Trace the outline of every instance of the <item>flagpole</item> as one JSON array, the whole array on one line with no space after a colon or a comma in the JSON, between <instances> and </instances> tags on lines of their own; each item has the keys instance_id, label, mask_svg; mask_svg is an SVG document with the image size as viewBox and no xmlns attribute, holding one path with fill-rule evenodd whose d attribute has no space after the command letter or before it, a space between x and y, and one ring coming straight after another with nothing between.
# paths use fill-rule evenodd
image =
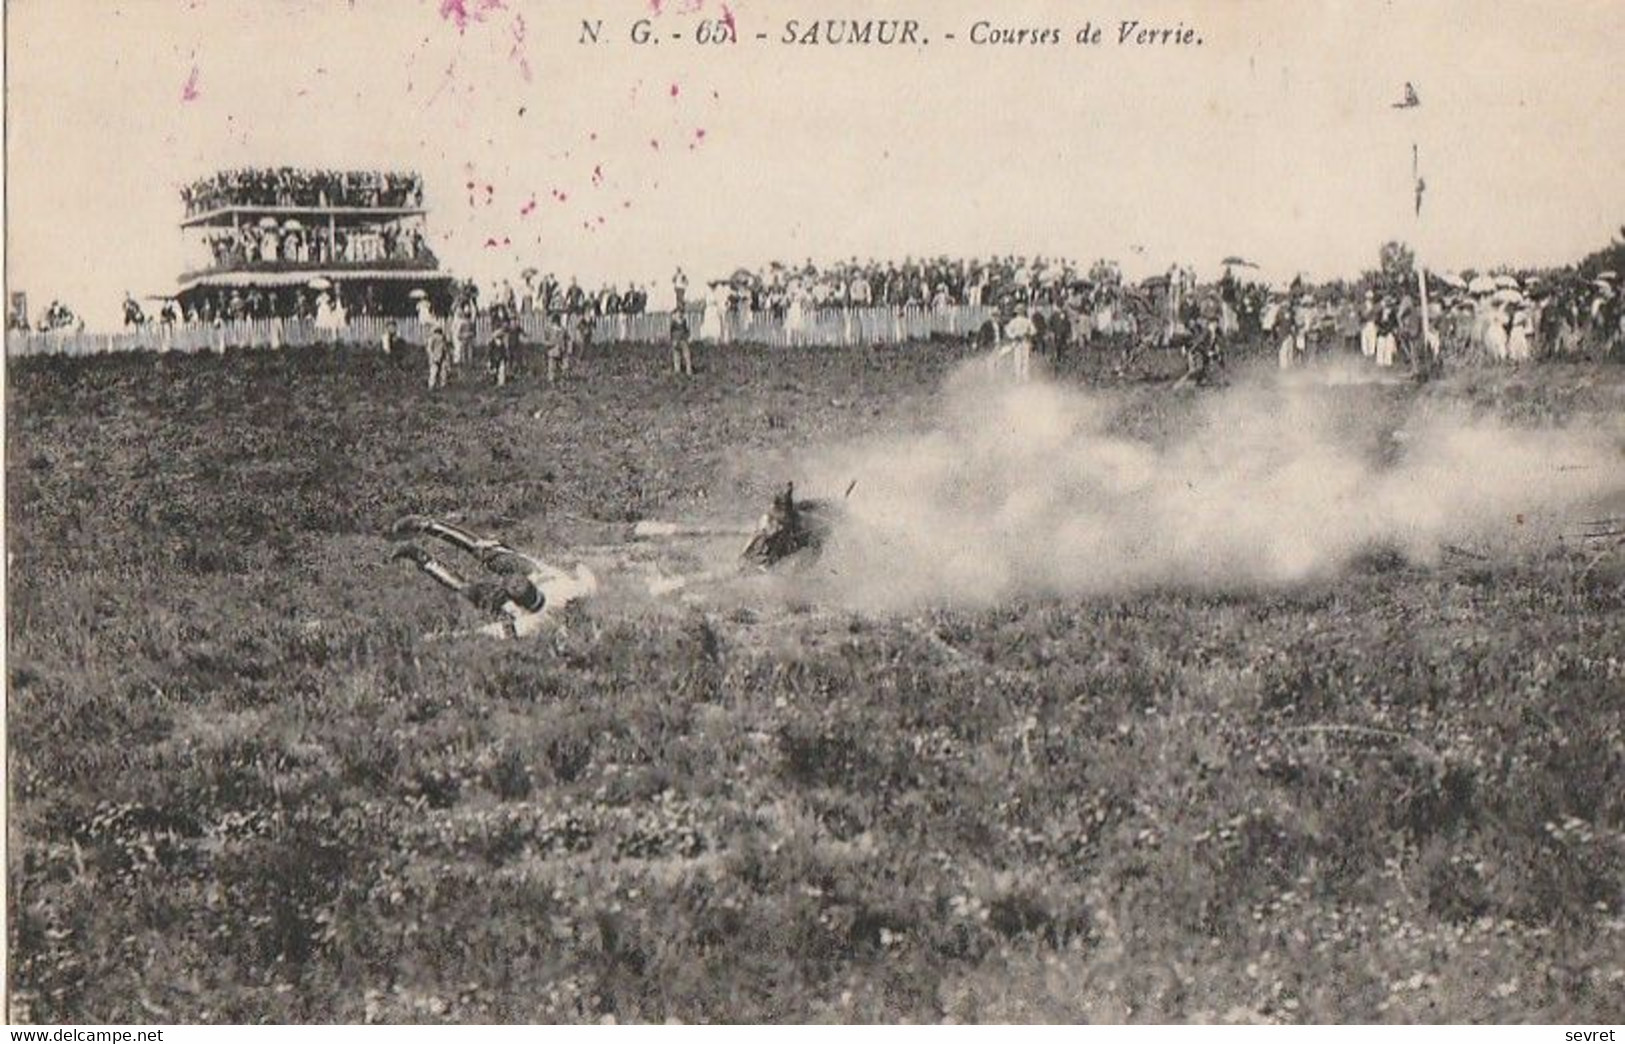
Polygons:
<instances>
[{"instance_id":1,"label":"flagpole","mask_svg":"<svg viewBox=\"0 0 1625 1044\"><path fill-rule=\"evenodd\" d=\"M1416 194L1415 212L1417 229L1417 246L1413 253L1418 282L1421 313L1422 350L1432 355L1429 298L1426 280L1426 268L1422 258L1421 242L1422 238L1420 211L1422 196L1422 183L1419 171L1418 146L1413 141L1413 182Z\"/></svg>"}]
</instances>

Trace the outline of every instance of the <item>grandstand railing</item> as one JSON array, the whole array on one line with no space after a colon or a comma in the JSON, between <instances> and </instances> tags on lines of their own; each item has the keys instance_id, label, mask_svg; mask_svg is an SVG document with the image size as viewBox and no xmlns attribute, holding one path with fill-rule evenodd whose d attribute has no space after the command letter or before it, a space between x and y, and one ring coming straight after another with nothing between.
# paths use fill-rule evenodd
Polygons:
<instances>
[{"instance_id":1,"label":"grandstand railing","mask_svg":"<svg viewBox=\"0 0 1625 1044\"><path fill-rule=\"evenodd\" d=\"M419 271L434 274L440 261L426 246L418 256L388 256L299 261L295 260L249 260L245 257L227 258L184 273L179 277L179 282L186 283L213 275L228 273L274 273L301 272L341 274L349 270Z\"/></svg>"},{"instance_id":2,"label":"grandstand railing","mask_svg":"<svg viewBox=\"0 0 1625 1044\"><path fill-rule=\"evenodd\" d=\"M79 356L131 351L176 352L224 351L229 348L277 348L324 344L379 345L392 321L397 342L422 345L429 332L420 320L357 317L340 324L320 324L315 320L270 318L166 325L155 322L110 333L67 330L40 332L11 330L6 333L7 358L47 355ZM937 337L962 337L976 332L995 314L991 307L963 305L944 308L907 307L828 308L809 311L798 326L768 312L727 314L720 338L708 335L697 309L688 314L691 337L696 343L748 344L782 348L850 347L915 342ZM595 317L592 342L599 344L641 344L668 342L671 313L656 312L633 315L618 314ZM540 312L521 315L524 344L542 340L546 319ZM475 325L476 344L489 342L491 321L482 315Z\"/></svg>"}]
</instances>

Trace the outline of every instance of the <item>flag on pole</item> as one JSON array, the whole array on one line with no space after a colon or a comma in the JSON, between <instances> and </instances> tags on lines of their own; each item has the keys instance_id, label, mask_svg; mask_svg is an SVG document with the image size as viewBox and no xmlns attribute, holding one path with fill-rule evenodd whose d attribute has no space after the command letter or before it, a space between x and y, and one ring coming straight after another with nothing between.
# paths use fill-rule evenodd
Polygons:
<instances>
[{"instance_id":1,"label":"flag on pole","mask_svg":"<svg viewBox=\"0 0 1625 1044\"><path fill-rule=\"evenodd\" d=\"M1413 142L1413 171L1414 193L1414 214L1419 217L1423 198L1426 188L1426 183L1420 174L1419 167L1419 152L1417 144Z\"/></svg>"},{"instance_id":2,"label":"flag on pole","mask_svg":"<svg viewBox=\"0 0 1625 1044\"><path fill-rule=\"evenodd\" d=\"M1425 267L1417 257L1416 272L1422 342L1426 351L1436 363L1438 357L1439 345L1430 328L1428 291ZM1418 144L1413 141L1412 152L1413 195L1415 215L1419 223L1423 198L1427 185L1420 173ZM1420 97L1413 84L1407 80L1405 84L1402 100L1392 104L1392 108L1404 110L1420 108ZM1416 356L1419 362L1425 357L1423 352ZM1423 368L1419 374L1428 372Z\"/></svg>"}]
</instances>

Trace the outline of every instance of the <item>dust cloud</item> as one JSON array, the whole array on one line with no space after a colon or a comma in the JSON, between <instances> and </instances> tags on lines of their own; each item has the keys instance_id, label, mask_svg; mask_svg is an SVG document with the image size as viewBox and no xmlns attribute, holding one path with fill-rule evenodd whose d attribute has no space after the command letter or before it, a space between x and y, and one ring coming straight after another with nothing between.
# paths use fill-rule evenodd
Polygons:
<instances>
[{"instance_id":1,"label":"dust cloud","mask_svg":"<svg viewBox=\"0 0 1625 1044\"><path fill-rule=\"evenodd\" d=\"M1495 555L1572 530L1580 513L1625 490L1620 434L1597 427L1524 429L1472 415L1463 407L1396 389L1329 379L1268 380L1232 387L1190 403L1163 393L1115 396L1045 383L1011 386L970 365L947 382L936 418L918 433L856 442L812 454L807 489L840 490L856 478L846 521L824 560L842 602L869 609L901 609L933 604L986 606L1017 598L1102 594L1145 588L1248 589L1334 576L1373 552L1397 553L1414 562L1435 562L1449 545Z\"/></svg>"}]
</instances>

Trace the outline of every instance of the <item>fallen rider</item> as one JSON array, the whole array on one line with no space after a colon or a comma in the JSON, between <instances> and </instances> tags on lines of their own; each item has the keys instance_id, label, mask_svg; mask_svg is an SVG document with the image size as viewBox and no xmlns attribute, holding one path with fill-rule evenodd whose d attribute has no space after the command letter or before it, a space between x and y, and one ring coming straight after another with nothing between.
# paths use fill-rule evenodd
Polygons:
<instances>
[{"instance_id":1,"label":"fallen rider","mask_svg":"<svg viewBox=\"0 0 1625 1044\"><path fill-rule=\"evenodd\" d=\"M451 524L411 514L393 524L390 535L399 540L418 534L435 537L477 558L495 580L469 580L413 542L396 547L390 558L410 560L420 571L480 609L503 618L477 629L475 633L500 638L524 638L540 634L556 625L556 614L567 606L598 593L598 580L588 567L580 563L569 573L495 540L483 538Z\"/></svg>"}]
</instances>

